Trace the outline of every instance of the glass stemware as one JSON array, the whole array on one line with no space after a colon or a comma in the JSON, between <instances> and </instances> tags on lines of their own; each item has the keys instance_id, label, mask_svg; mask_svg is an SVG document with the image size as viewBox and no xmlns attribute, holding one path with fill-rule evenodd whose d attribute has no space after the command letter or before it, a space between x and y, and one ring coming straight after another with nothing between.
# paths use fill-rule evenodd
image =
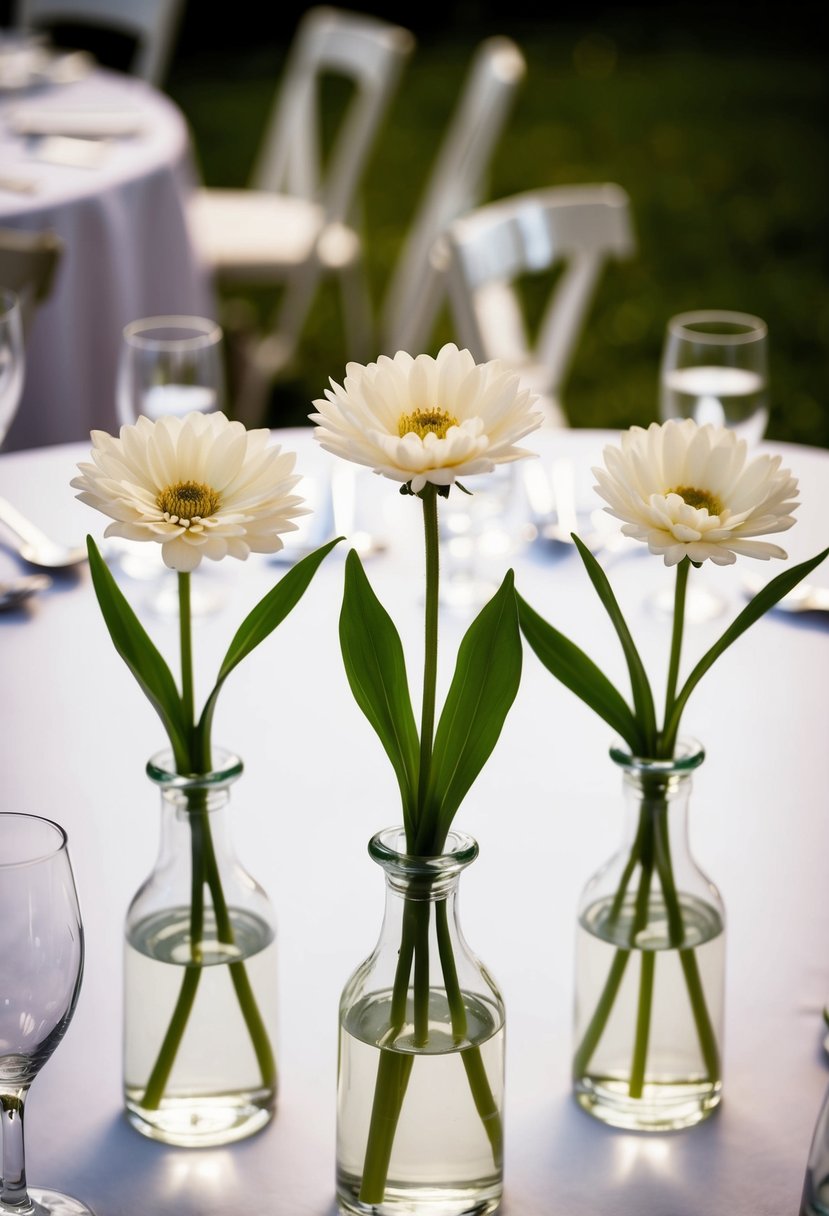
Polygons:
<instances>
[{"instance_id":1,"label":"glass stemware","mask_svg":"<svg viewBox=\"0 0 829 1216\"><path fill-rule=\"evenodd\" d=\"M769 414L768 339L766 322L750 314L725 310L700 310L676 315L667 322L660 372L660 419L692 417L700 424L711 423L733 429L753 447L765 434Z\"/></svg>"},{"instance_id":2,"label":"glass stemware","mask_svg":"<svg viewBox=\"0 0 829 1216\"><path fill-rule=\"evenodd\" d=\"M23 1132L24 1103L31 1083L64 1036L74 1012L80 988L84 957L84 936L65 830L50 820L30 814L4 812L0 814L0 964L3 976L3 998L0 1002L0 1109L2 1113L3 1168L0 1186L0 1213L18 1216L92 1216L91 1209L78 1200L54 1191L27 1187Z\"/></svg>"},{"instance_id":3,"label":"glass stemware","mask_svg":"<svg viewBox=\"0 0 829 1216\"><path fill-rule=\"evenodd\" d=\"M156 420L166 415L181 416L195 412L212 413L224 409L225 397L224 337L221 325L208 317L168 315L141 318L128 323L123 331L117 378L116 407L120 425L133 425L141 415ZM152 613L165 616L178 614L177 580L174 572L164 566L159 546L151 542L109 541L108 556L113 557L123 574L150 587L144 603ZM210 585L210 577L200 566L192 581L191 610L195 615L205 615L220 606L222 597Z\"/></svg>"},{"instance_id":4,"label":"glass stemware","mask_svg":"<svg viewBox=\"0 0 829 1216\"><path fill-rule=\"evenodd\" d=\"M667 321L659 375L659 412L662 423L673 418L693 418L700 426L708 423L733 429L752 449L764 437L769 415L768 336L766 321L751 314L727 310L705 309L676 314ZM692 623L704 622L720 616L726 608L726 601L716 590L700 585L698 577L689 588L686 601L686 620ZM656 592L652 604L661 615L673 613L673 585Z\"/></svg>"},{"instance_id":5,"label":"glass stemware","mask_svg":"<svg viewBox=\"0 0 829 1216\"><path fill-rule=\"evenodd\" d=\"M223 331L216 322L208 318L185 316L158 316L135 320L124 328L118 373L117 407L120 424L134 423L140 414L155 420L169 414L181 416L196 411L208 413L224 409Z\"/></svg>"},{"instance_id":6,"label":"glass stemware","mask_svg":"<svg viewBox=\"0 0 829 1216\"><path fill-rule=\"evenodd\" d=\"M21 308L17 294L9 289L0 288L0 448L3 443L16 414L22 395L25 371L25 358Z\"/></svg>"}]
</instances>

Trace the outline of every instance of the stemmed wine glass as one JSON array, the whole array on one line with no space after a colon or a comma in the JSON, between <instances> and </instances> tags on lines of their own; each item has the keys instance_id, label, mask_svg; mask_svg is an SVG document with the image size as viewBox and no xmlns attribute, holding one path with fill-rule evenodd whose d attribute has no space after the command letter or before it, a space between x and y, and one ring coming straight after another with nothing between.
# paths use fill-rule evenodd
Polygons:
<instances>
[{"instance_id":1,"label":"stemmed wine glass","mask_svg":"<svg viewBox=\"0 0 829 1216\"><path fill-rule=\"evenodd\" d=\"M24 341L20 301L16 293L7 288L0 288L0 448L3 443L17 411L22 395L25 371Z\"/></svg>"},{"instance_id":2,"label":"stemmed wine glass","mask_svg":"<svg viewBox=\"0 0 829 1216\"><path fill-rule=\"evenodd\" d=\"M124 327L118 365L116 403L120 425L134 424L141 415L156 420L166 415L183 416L193 412L213 413L223 409L225 398L224 338L221 326L212 319L198 316L167 315L136 319ZM108 550L129 577L149 582L151 589L145 602L150 610L162 615L175 615L178 611L177 585L174 572L166 569L161 558L160 546L144 542L119 541ZM219 597L205 588L208 577L199 568L193 581L190 610L197 615L212 611L218 606Z\"/></svg>"},{"instance_id":3,"label":"stemmed wine glass","mask_svg":"<svg viewBox=\"0 0 829 1216\"><path fill-rule=\"evenodd\" d=\"M764 436L769 416L768 333L765 320L751 314L729 310L705 309L676 314L667 321L659 377L659 414L662 422L675 418L692 418L701 425L708 423L733 429L753 449ZM686 602L686 620L701 622L720 616L727 604L721 595L695 582L688 590ZM668 613L673 612L673 587L664 587L655 597L656 608Z\"/></svg>"},{"instance_id":4,"label":"stemmed wine glass","mask_svg":"<svg viewBox=\"0 0 829 1216\"><path fill-rule=\"evenodd\" d=\"M222 410L224 402L223 332L219 324L208 318L188 316L158 316L135 320L124 327L118 370L117 405L119 421L123 424L134 423L140 414L155 419L168 414L182 416L195 411L207 413Z\"/></svg>"},{"instance_id":5,"label":"stemmed wine glass","mask_svg":"<svg viewBox=\"0 0 829 1216\"><path fill-rule=\"evenodd\" d=\"M32 1081L63 1038L72 1017L80 989L84 957L84 935L65 831L58 823L32 814L0 812L0 966L3 978L0 1005L0 1110L2 1114L3 1168L0 1186L0 1213L17 1216L93 1216L90 1208L76 1199L51 1190L27 1188L23 1133L24 1103Z\"/></svg>"},{"instance_id":6,"label":"stemmed wine glass","mask_svg":"<svg viewBox=\"0 0 829 1216\"><path fill-rule=\"evenodd\" d=\"M733 429L753 447L764 436L769 414L768 336L766 323L760 318L746 313L723 310L700 310L676 315L667 322L660 372L660 415L662 420L691 417L701 424L712 423Z\"/></svg>"}]
</instances>

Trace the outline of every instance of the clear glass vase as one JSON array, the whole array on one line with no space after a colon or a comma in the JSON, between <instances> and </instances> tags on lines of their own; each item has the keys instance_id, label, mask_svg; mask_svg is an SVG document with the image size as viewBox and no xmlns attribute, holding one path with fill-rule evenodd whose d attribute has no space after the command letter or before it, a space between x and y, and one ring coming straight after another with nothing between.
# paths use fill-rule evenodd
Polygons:
<instances>
[{"instance_id":1,"label":"clear glass vase","mask_svg":"<svg viewBox=\"0 0 829 1216\"><path fill-rule=\"evenodd\" d=\"M348 980L341 997L337 1105L337 1198L340 1212L356 1216L479 1216L496 1211L502 1195L505 1008L495 982L466 944L456 915L459 874L477 857L478 845L470 836L450 831L444 854L432 857L406 855L404 830L391 827L373 836L368 853L385 871L387 904L377 947Z\"/></svg>"},{"instance_id":2,"label":"clear glass vase","mask_svg":"<svg viewBox=\"0 0 829 1216\"><path fill-rule=\"evenodd\" d=\"M816 1123L807 1163L799 1216L829 1216L829 1088L827 1088Z\"/></svg>"},{"instance_id":3,"label":"clear glass vase","mask_svg":"<svg viewBox=\"0 0 829 1216\"><path fill-rule=\"evenodd\" d=\"M666 1130L692 1126L711 1114L720 1101L725 961L725 913L718 891L693 860L688 843L688 813L693 771L704 761L704 750L695 740L682 740L672 760L653 761L632 756L621 748L611 748L611 757L622 771L626 823L621 848L586 884L579 904L576 953L573 1078L575 1099L590 1114L609 1125L636 1130Z\"/></svg>"},{"instance_id":4,"label":"clear glass vase","mask_svg":"<svg viewBox=\"0 0 829 1216\"><path fill-rule=\"evenodd\" d=\"M228 822L230 788L243 771L238 756L215 749L213 771L198 776L176 774L170 753L158 753L147 764L147 773L161 793L161 839L156 865L129 905L125 923L124 1096L128 1119L143 1134L166 1143L190 1147L226 1144L255 1133L272 1118L276 1105L277 1079L274 1044L277 1007L275 920L268 896L240 864L233 851Z\"/></svg>"}]
</instances>

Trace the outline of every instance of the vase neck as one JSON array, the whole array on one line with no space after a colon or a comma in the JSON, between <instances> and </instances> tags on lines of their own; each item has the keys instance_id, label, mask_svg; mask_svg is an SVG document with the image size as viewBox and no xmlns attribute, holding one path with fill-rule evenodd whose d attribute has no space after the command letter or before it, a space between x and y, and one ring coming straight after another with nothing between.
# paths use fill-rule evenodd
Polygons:
<instances>
[{"instance_id":1,"label":"vase neck","mask_svg":"<svg viewBox=\"0 0 829 1216\"><path fill-rule=\"evenodd\" d=\"M441 854L430 856L414 855L406 852L405 829L394 827L378 832L369 843L369 854L382 868L385 875L388 899L420 900L433 902L450 899L456 894L461 873L477 857L478 849L477 842L471 837L461 832L449 832L445 849Z\"/></svg>"},{"instance_id":2,"label":"vase neck","mask_svg":"<svg viewBox=\"0 0 829 1216\"><path fill-rule=\"evenodd\" d=\"M657 831L669 842L672 849L688 850L688 815L693 774L704 759L704 749L694 740L681 740L674 758L659 760L637 757L616 748L611 749L611 757L621 772L625 807L625 841L630 842Z\"/></svg>"}]
</instances>

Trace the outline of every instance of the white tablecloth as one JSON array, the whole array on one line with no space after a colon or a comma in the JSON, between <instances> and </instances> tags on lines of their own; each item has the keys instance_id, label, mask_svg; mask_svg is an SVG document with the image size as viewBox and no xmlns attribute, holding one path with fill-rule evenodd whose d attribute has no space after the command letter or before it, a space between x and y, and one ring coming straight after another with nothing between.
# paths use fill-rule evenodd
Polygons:
<instances>
[{"instance_id":1,"label":"white tablecloth","mask_svg":"<svg viewBox=\"0 0 829 1216\"><path fill-rule=\"evenodd\" d=\"M770 613L718 661L688 704L684 730L704 741L708 758L694 778L690 820L693 852L725 898L728 930L723 1103L707 1123L679 1133L638 1135L605 1128L575 1106L569 1087L575 910L582 884L616 847L621 833L621 781L607 754L609 730L526 651L522 685L497 746L455 821L479 840L480 857L462 879L461 916L467 938L501 985L508 1010L505 1216L796 1216L810 1138L829 1075L820 1009L829 997L829 746L829 627ZM400 819L392 768L347 688L336 632L344 563L335 549L293 614L230 678L219 702L213 738L243 756L246 770L233 792L233 823L239 856L272 896L280 928L281 1094L277 1118L259 1136L230 1148L196 1151L167 1148L143 1139L123 1119L120 1090L122 925L129 898L154 864L159 818L156 792L144 775L144 762L164 741L159 723L109 641L85 569L22 611L0 617L3 683L3 806L51 815L67 826L85 920L89 957L79 1004L65 1040L34 1083L28 1107L29 1180L77 1193L102 1216L237 1216L246 1209L272 1216L333 1216L337 1002L344 980L377 940L383 903L383 876L365 852L372 831ZM391 548L365 562L373 586L399 626L417 689L422 606L420 504L367 472L359 489ZM506 556L524 597L622 683L625 669L615 636L575 554L555 557L530 546ZM0 491L64 541L103 536L104 518L76 501L68 483L88 446L80 444L0 457ZM241 618L284 568L264 558L212 567L210 582L227 596L224 610L195 622L197 697L202 697ZM657 689L663 687L668 647L667 622L645 606L670 577L660 560L642 553L609 558L608 571ZM780 445L802 488L799 521L782 541L795 561L819 551L829 539L825 507L829 452ZM730 603L725 617L688 626L683 669L687 671L739 608L741 571L770 568L743 559L730 569L699 572ZM572 431L528 440L528 446L573 456L586 495L607 433ZM303 429L275 433L308 477L328 459ZM444 611L441 624L441 680L444 688L469 614ZM175 621L145 616L145 623L172 663L177 655ZM146 588L124 580L125 593L140 607ZM814 577L829 585L829 562Z\"/></svg>"},{"instance_id":2,"label":"white tablecloth","mask_svg":"<svg viewBox=\"0 0 829 1216\"><path fill-rule=\"evenodd\" d=\"M216 317L216 304L211 278L190 244L184 209L185 198L195 179L191 142L184 116L167 96L133 77L98 68L75 83L0 95L0 178L24 179L36 184L33 194L4 191L0 179L0 225L35 230L51 227L67 243L51 296L36 314L27 349L27 371L22 403L5 442L5 451L86 438L92 428L115 429L115 376L122 329L127 322L145 316L176 313ZM100 164L88 167L39 160L45 143L15 133L11 124L23 108L30 113L63 112L68 120L96 114L114 120L135 118L136 133L109 139Z\"/></svg>"}]
</instances>

